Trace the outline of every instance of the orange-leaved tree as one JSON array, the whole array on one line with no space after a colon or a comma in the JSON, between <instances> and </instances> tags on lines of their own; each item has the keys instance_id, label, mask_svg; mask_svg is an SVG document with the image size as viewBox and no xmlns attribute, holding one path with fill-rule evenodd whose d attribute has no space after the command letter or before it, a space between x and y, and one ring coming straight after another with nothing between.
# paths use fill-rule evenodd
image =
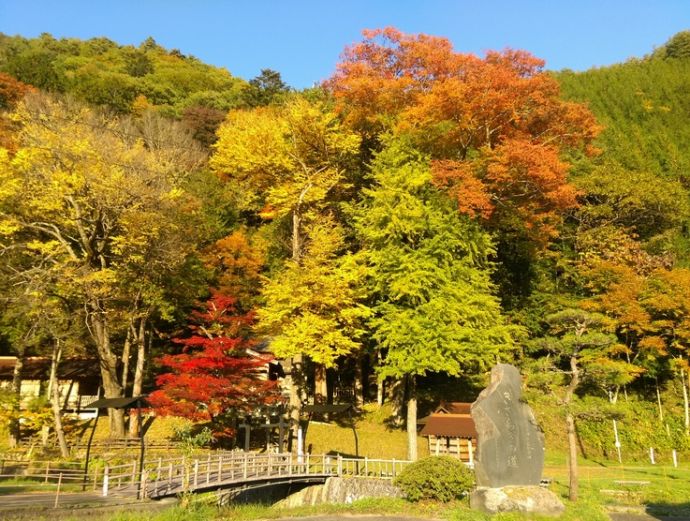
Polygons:
<instances>
[{"instance_id":1,"label":"orange-leaved tree","mask_svg":"<svg viewBox=\"0 0 690 521\"><path fill-rule=\"evenodd\" d=\"M406 35L393 28L365 31L363 41L347 48L334 76L326 82L345 121L365 136L370 144L380 132L388 131L410 134L417 145L432 157L435 182L456 197L460 211L483 218L496 227L513 232L542 244L556 234L562 212L577 205L577 191L566 180L568 165L562 157L565 150L574 149L589 154L595 152L592 143L599 129L591 113L582 105L561 100L557 82L543 70L544 62L526 52L507 49L501 52L489 51L483 58L470 54L454 52L449 39L425 35Z\"/></svg>"}]
</instances>

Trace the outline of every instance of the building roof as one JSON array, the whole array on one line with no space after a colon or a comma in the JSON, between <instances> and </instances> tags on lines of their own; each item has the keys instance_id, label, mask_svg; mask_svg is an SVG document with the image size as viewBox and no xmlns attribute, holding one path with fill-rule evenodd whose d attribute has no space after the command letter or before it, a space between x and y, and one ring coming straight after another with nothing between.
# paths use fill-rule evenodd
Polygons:
<instances>
[{"instance_id":1,"label":"building roof","mask_svg":"<svg viewBox=\"0 0 690 521\"><path fill-rule=\"evenodd\" d=\"M477 433L473 419L469 415L458 414L434 413L428 417L425 425L421 432L422 436L430 436L472 438L477 438Z\"/></svg>"},{"instance_id":2,"label":"building roof","mask_svg":"<svg viewBox=\"0 0 690 521\"><path fill-rule=\"evenodd\" d=\"M470 414L471 410L472 403L464 402L441 402L441 403L435 412L437 413L460 414Z\"/></svg>"},{"instance_id":3,"label":"building roof","mask_svg":"<svg viewBox=\"0 0 690 521\"><path fill-rule=\"evenodd\" d=\"M81 380L94 377L99 377L100 373L100 367L96 359L78 358L68 358L62 360L58 367L58 378L61 380ZM49 376L51 361L50 357L28 357L24 359L24 365L22 369L22 380L47 380ZM12 356L0 356L0 380L11 380L16 362L17 358Z\"/></svg>"}]
</instances>

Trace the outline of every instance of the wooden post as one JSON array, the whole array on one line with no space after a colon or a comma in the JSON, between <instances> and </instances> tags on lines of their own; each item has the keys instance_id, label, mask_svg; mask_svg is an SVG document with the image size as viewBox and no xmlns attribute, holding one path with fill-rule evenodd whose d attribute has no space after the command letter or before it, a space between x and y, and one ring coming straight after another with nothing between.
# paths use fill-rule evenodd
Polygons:
<instances>
[{"instance_id":1,"label":"wooden post","mask_svg":"<svg viewBox=\"0 0 690 521\"><path fill-rule=\"evenodd\" d=\"M133 460L132 463L131 478L131 482L133 485L136 481L136 461Z\"/></svg>"},{"instance_id":2,"label":"wooden post","mask_svg":"<svg viewBox=\"0 0 690 521\"><path fill-rule=\"evenodd\" d=\"M168 466L168 490L170 490L172 484L173 470L173 465L171 461Z\"/></svg>"},{"instance_id":3,"label":"wooden post","mask_svg":"<svg viewBox=\"0 0 690 521\"><path fill-rule=\"evenodd\" d=\"M368 458L369 457L365 456L365 460L364 473L365 476L368 476Z\"/></svg>"},{"instance_id":4,"label":"wooden post","mask_svg":"<svg viewBox=\"0 0 690 521\"><path fill-rule=\"evenodd\" d=\"M46 483L48 482L50 466L50 462L46 462L45 478L44 482Z\"/></svg>"},{"instance_id":5,"label":"wooden post","mask_svg":"<svg viewBox=\"0 0 690 521\"><path fill-rule=\"evenodd\" d=\"M337 475L340 477L342 477L343 473L343 466L342 455L339 454L338 456L337 469Z\"/></svg>"},{"instance_id":6,"label":"wooden post","mask_svg":"<svg viewBox=\"0 0 690 521\"><path fill-rule=\"evenodd\" d=\"M297 429L297 445L298 463L301 464L303 463L304 449L303 430L300 422Z\"/></svg>"},{"instance_id":7,"label":"wooden post","mask_svg":"<svg viewBox=\"0 0 690 521\"><path fill-rule=\"evenodd\" d=\"M63 475L61 472L59 475L57 487L55 500L54 504L54 508L58 507L60 491L62 481L62 477Z\"/></svg>"},{"instance_id":8,"label":"wooden post","mask_svg":"<svg viewBox=\"0 0 690 521\"><path fill-rule=\"evenodd\" d=\"M467 441L468 447L468 462L470 466L473 466L474 462L473 447L472 439L470 437Z\"/></svg>"},{"instance_id":9,"label":"wooden post","mask_svg":"<svg viewBox=\"0 0 690 521\"><path fill-rule=\"evenodd\" d=\"M436 442L435 447L435 455L438 456L439 456L440 448L440 441L439 437L435 437Z\"/></svg>"},{"instance_id":10,"label":"wooden post","mask_svg":"<svg viewBox=\"0 0 690 521\"><path fill-rule=\"evenodd\" d=\"M617 421L613 419L614 438L615 442L614 444L617 451L617 454L619 463L622 463L621 448L621 444L619 439L617 425Z\"/></svg>"},{"instance_id":11,"label":"wooden post","mask_svg":"<svg viewBox=\"0 0 690 521\"><path fill-rule=\"evenodd\" d=\"M392 460L392 477L395 478L396 476L396 460L394 457Z\"/></svg>"},{"instance_id":12,"label":"wooden post","mask_svg":"<svg viewBox=\"0 0 690 521\"><path fill-rule=\"evenodd\" d=\"M243 477L246 481L247 478L248 472L248 457L247 453L245 453L244 458L243 473Z\"/></svg>"},{"instance_id":13,"label":"wooden post","mask_svg":"<svg viewBox=\"0 0 690 521\"><path fill-rule=\"evenodd\" d=\"M104 469L104 472L102 488L102 496L107 498L108 494L109 482L109 468L107 464Z\"/></svg>"},{"instance_id":14,"label":"wooden post","mask_svg":"<svg viewBox=\"0 0 690 521\"><path fill-rule=\"evenodd\" d=\"M677 451L674 449L672 452L672 458L674 467L678 468Z\"/></svg>"},{"instance_id":15,"label":"wooden post","mask_svg":"<svg viewBox=\"0 0 690 521\"><path fill-rule=\"evenodd\" d=\"M222 480L222 473L223 457L221 453L218 458L218 471L217 469L218 477L218 482L219 484Z\"/></svg>"},{"instance_id":16,"label":"wooden post","mask_svg":"<svg viewBox=\"0 0 690 521\"><path fill-rule=\"evenodd\" d=\"M306 474L309 474L310 472L309 466L310 464L310 454L308 453L306 453Z\"/></svg>"},{"instance_id":17,"label":"wooden post","mask_svg":"<svg viewBox=\"0 0 690 521\"><path fill-rule=\"evenodd\" d=\"M278 424L279 430L278 452L282 454L284 451L284 445L285 427L284 419L280 415Z\"/></svg>"},{"instance_id":18,"label":"wooden post","mask_svg":"<svg viewBox=\"0 0 690 521\"><path fill-rule=\"evenodd\" d=\"M206 472L206 484L208 485L210 482L210 474L211 460L211 456L209 452L207 459L207 464L206 462L207 467Z\"/></svg>"},{"instance_id":19,"label":"wooden post","mask_svg":"<svg viewBox=\"0 0 690 521\"><path fill-rule=\"evenodd\" d=\"M147 471L143 471L141 475L141 490L140 499L143 500L147 498Z\"/></svg>"},{"instance_id":20,"label":"wooden post","mask_svg":"<svg viewBox=\"0 0 690 521\"><path fill-rule=\"evenodd\" d=\"M159 481L161 480L162 464L162 458L160 457L159 456L158 460L156 478L156 480Z\"/></svg>"},{"instance_id":21,"label":"wooden post","mask_svg":"<svg viewBox=\"0 0 690 521\"><path fill-rule=\"evenodd\" d=\"M194 469L193 486L195 490L198 486L198 480L199 464L199 460L195 458L194 463Z\"/></svg>"},{"instance_id":22,"label":"wooden post","mask_svg":"<svg viewBox=\"0 0 690 521\"><path fill-rule=\"evenodd\" d=\"M266 448L267 454L270 450L270 437L271 433L270 420L270 416L266 416L266 423L265 427L266 431Z\"/></svg>"}]
</instances>

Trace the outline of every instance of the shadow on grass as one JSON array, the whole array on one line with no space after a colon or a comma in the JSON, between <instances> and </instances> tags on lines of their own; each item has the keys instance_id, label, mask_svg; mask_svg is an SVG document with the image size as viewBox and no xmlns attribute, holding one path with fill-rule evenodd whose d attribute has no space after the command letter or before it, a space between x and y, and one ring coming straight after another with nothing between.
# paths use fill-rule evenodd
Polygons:
<instances>
[{"instance_id":1,"label":"shadow on grass","mask_svg":"<svg viewBox=\"0 0 690 521\"><path fill-rule=\"evenodd\" d=\"M647 514L652 518L665 521L670 520L678 521L685 520L690 520L690 502L676 503L668 503L661 502L657 503L650 503L646 505L645 510Z\"/></svg>"}]
</instances>

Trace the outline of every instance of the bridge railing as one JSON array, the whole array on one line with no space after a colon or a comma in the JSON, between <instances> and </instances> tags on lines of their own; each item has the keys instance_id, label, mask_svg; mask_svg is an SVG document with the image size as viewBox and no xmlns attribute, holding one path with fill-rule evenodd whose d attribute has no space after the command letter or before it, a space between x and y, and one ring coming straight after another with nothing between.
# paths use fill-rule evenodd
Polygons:
<instances>
[{"instance_id":1,"label":"bridge railing","mask_svg":"<svg viewBox=\"0 0 690 521\"><path fill-rule=\"evenodd\" d=\"M410 461L361 458L344 458L338 455L317 455L307 454L300 456L289 453L271 453L261 454L246 452L220 452L203 458L161 458L145 461L140 474L136 462L105 468L102 477L102 492L105 497L113 493L132 495L136 493L141 497L159 497L220 486L228 486L282 477L327 476L394 478Z\"/></svg>"}]
</instances>

